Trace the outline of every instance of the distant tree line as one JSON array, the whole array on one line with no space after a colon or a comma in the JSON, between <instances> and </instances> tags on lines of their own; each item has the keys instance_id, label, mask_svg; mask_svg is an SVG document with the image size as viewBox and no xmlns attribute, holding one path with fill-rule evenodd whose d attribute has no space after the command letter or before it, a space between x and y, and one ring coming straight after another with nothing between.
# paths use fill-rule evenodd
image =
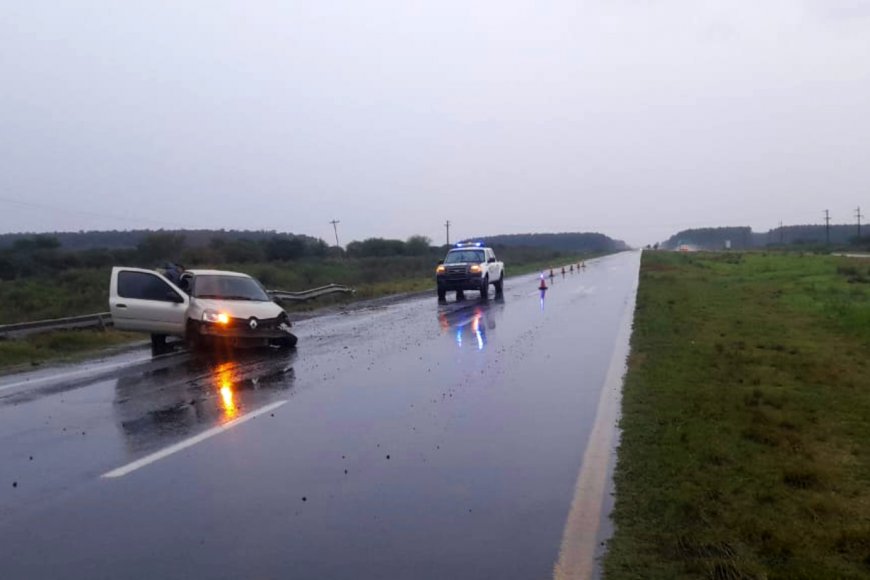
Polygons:
<instances>
[{"instance_id":1,"label":"distant tree line","mask_svg":"<svg viewBox=\"0 0 870 580\"><path fill-rule=\"evenodd\" d=\"M663 249L676 249L683 244L700 249L714 250L723 249L728 241L732 249L746 249L782 246L811 246L824 245L826 241L825 225L795 225L771 229L766 232L755 232L749 227L729 227L688 229L678 232L660 244ZM831 225L829 231L830 245L835 246L845 246L862 247L870 243L870 228L864 228L861 239L857 239L857 225Z\"/></svg>"},{"instance_id":2,"label":"distant tree line","mask_svg":"<svg viewBox=\"0 0 870 580\"><path fill-rule=\"evenodd\" d=\"M295 236L291 233L279 232L272 230L169 230L161 229L159 230L119 230L101 231L55 232L46 234L18 233L0 234L0 249L10 248L19 240L32 238L38 235L48 235L56 239L64 250L109 249L136 249L145 239L155 235L183 235L186 248L208 247L217 239L229 241L243 239L254 242L263 242L273 238L285 236L307 238L309 236Z\"/></svg>"},{"instance_id":3,"label":"distant tree line","mask_svg":"<svg viewBox=\"0 0 870 580\"><path fill-rule=\"evenodd\" d=\"M440 249L431 247L431 239L424 236L416 235L410 237L405 241L396 239L370 238L360 241L355 241L348 244L345 252L350 257L376 257L399 256L423 256L439 252Z\"/></svg>"},{"instance_id":4,"label":"distant tree line","mask_svg":"<svg viewBox=\"0 0 870 580\"><path fill-rule=\"evenodd\" d=\"M416 235L404 240L373 238L349 243L346 250L328 246L323 240L303 235L283 234L259 235L250 237L216 236L204 244L190 245L186 233L159 231L142 236L134 248L93 248L74 250L64 248L57 235L16 236L9 247L0 250L0 281L50 274L76 268L103 268L119 265L149 268L159 267L167 262L177 263L186 267L285 262L307 259L321 259L345 255L352 258L376 258L410 256L434 258L442 249L432 247L430 238Z\"/></svg>"},{"instance_id":5,"label":"distant tree line","mask_svg":"<svg viewBox=\"0 0 870 580\"><path fill-rule=\"evenodd\" d=\"M173 232L154 232L142 237L134 248L92 248L80 250L71 250L63 247L56 235L36 235L15 238L10 247L0 250L0 280L9 280L49 274L76 268L104 268L119 265L155 268L169 261L185 265L214 265L230 263L279 262L308 258L322 258L328 255L330 249L324 241L316 238L286 234L274 234L269 237L243 238L215 237L206 245L189 246L185 234Z\"/></svg>"},{"instance_id":6,"label":"distant tree line","mask_svg":"<svg viewBox=\"0 0 870 580\"><path fill-rule=\"evenodd\" d=\"M309 236L270 232L228 232L207 230L185 231L141 231L133 232L90 232L67 234L7 234L0 237L5 246L0 247L0 280L45 276L68 270L83 268L108 268L119 265L153 268L172 262L188 267L276 263L346 257L351 259L370 260L389 258L419 258L421 264L432 264L448 250L447 246L433 246L430 238L417 234L405 240L378 238L350 242L345 249L328 246L323 240ZM626 248L624 243L596 233L565 233L561 234L532 234L491 236L484 239L504 260L520 262L547 259L565 254L614 251ZM202 237L205 231L216 235L205 241ZM91 247L100 242L108 243L109 247ZM125 246L132 240L137 240L132 247Z\"/></svg>"},{"instance_id":7,"label":"distant tree line","mask_svg":"<svg viewBox=\"0 0 870 580\"><path fill-rule=\"evenodd\" d=\"M623 241L613 239L601 233L575 232L567 232L563 233L538 233L516 234L489 236L484 238L488 244L494 246L533 247L570 252L607 252L624 250L629 248Z\"/></svg>"}]
</instances>

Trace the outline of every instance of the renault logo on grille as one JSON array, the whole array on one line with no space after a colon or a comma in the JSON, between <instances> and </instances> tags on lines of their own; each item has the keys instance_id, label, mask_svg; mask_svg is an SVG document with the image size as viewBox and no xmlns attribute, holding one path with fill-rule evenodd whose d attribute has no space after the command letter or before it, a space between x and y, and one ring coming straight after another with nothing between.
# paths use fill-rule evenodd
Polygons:
<instances>
[{"instance_id":1,"label":"renault logo on grille","mask_svg":"<svg viewBox=\"0 0 870 580\"><path fill-rule=\"evenodd\" d=\"M252 330L254 330L257 328L258 324L257 320L255 318L251 318L249 322L249 325Z\"/></svg>"}]
</instances>

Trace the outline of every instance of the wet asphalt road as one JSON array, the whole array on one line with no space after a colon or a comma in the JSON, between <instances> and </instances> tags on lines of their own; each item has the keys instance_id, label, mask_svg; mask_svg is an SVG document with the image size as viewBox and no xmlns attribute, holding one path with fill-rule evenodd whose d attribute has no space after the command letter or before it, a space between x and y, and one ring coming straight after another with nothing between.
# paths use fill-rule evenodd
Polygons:
<instances>
[{"instance_id":1,"label":"wet asphalt road","mask_svg":"<svg viewBox=\"0 0 870 580\"><path fill-rule=\"evenodd\" d=\"M438 306L434 297L315 318L296 324L300 340L297 352L226 354L203 360L181 353L153 359L141 350L92 363L0 378L0 559L3 578L343 578L548 578L553 570L600 391L616 345L619 322L633 298L640 254L625 253L589 262L585 272L558 276L543 300L532 275L507 280L503 300L480 301L469 291L467 301ZM103 477L121 467L119 477Z\"/></svg>"}]
</instances>

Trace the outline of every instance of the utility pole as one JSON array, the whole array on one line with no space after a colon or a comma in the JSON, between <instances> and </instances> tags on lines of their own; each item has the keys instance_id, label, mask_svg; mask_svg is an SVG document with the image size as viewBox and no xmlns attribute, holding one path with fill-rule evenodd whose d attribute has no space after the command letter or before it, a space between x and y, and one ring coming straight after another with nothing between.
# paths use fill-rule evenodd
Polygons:
<instances>
[{"instance_id":1,"label":"utility pole","mask_svg":"<svg viewBox=\"0 0 870 580\"><path fill-rule=\"evenodd\" d=\"M336 246L340 248L340 245L337 230L337 225L341 222L338 220L333 220L329 223L333 225L334 229L336 242Z\"/></svg>"},{"instance_id":2,"label":"utility pole","mask_svg":"<svg viewBox=\"0 0 870 580\"><path fill-rule=\"evenodd\" d=\"M830 221L829 210L825 210L825 227L826 241L826 245L830 245Z\"/></svg>"},{"instance_id":3,"label":"utility pole","mask_svg":"<svg viewBox=\"0 0 870 580\"><path fill-rule=\"evenodd\" d=\"M449 220L446 220L445 224L446 232L446 242L449 247L450 244L450 226L451 224Z\"/></svg>"},{"instance_id":4,"label":"utility pole","mask_svg":"<svg viewBox=\"0 0 870 580\"><path fill-rule=\"evenodd\" d=\"M781 245L783 245L784 241L784 236L783 223L782 221L779 222L780 244Z\"/></svg>"},{"instance_id":5,"label":"utility pole","mask_svg":"<svg viewBox=\"0 0 870 580\"><path fill-rule=\"evenodd\" d=\"M861 218L866 217L862 215L860 206L856 209L857 227L857 234L860 241L861 235Z\"/></svg>"}]
</instances>

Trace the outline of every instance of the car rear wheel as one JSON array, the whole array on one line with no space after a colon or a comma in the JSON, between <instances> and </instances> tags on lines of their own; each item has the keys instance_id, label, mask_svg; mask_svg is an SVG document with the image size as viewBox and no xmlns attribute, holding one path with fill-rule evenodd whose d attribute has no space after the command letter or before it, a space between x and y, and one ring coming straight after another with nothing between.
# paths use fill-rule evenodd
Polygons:
<instances>
[{"instance_id":1,"label":"car rear wheel","mask_svg":"<svg viewBox=\"0 0 870 580\"><path fill-rule=\"evenodd\" d=\"M504 274L503 271L500 275L499 279L494 284L497 296L501 296L503 293Z\"/></svg>"}]
</instances>

